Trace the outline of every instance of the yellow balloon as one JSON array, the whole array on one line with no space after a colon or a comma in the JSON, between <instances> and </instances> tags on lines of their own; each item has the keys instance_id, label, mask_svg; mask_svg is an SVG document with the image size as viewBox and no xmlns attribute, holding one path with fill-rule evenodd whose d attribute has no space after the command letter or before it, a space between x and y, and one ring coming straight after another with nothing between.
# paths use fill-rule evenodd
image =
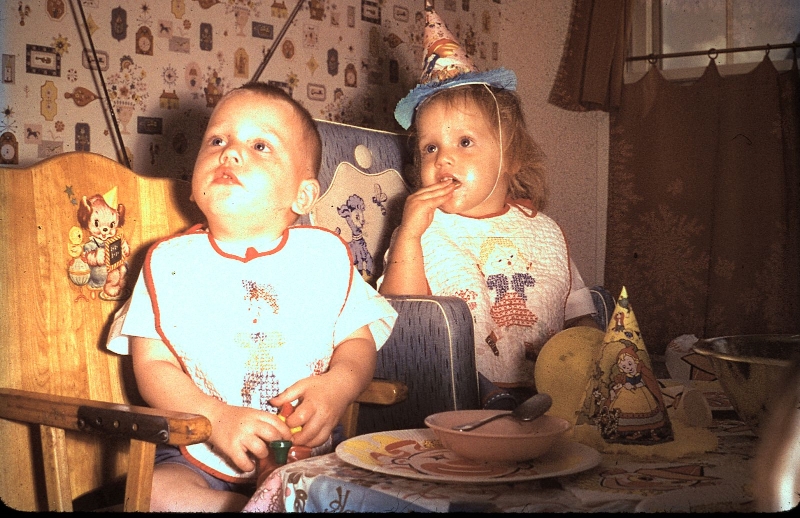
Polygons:
<instances>
[{"instance_id":1,"label":"yellow balloon","mask_svg":"<svg viewBox=\"0 0 800 518\"><path fill-rule=\"evenodd\" d=\"M548 414L563 418L575 425L577 418L577 412L582 404L594 360L594 356L603 343L605 334L598 329L586 326L578 326L563 330L552 337L544 345L536 360L534 371L536 390L550 395L553 402Z\"/></svg>"}]
</instances>

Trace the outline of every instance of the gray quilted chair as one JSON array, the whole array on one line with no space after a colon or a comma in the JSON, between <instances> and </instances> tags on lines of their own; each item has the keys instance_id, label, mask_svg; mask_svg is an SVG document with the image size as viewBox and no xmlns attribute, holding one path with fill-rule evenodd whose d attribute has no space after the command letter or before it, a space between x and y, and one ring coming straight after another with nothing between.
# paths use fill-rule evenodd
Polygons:
<instances>
[{"instance_id":1,"label":"gray quilted chair","mask_svg":"<svg viewBox=\"0 0 800 518\"><path fill-rule=\"evenodd\" d=\"M404 382L409 389L407 401L388 407L361 404L357 434L394 429L424 428L424 417L437 412L480 408L479 385L474 358L472 318L465 302L455 297L415 296L386 297L400 315L388 342L379 351L375 377ZM322 226L340 234L349 243L356 266L364 278L374 286L383 269L383 260L392 232L400 222L405 198L410 191L402 175L410 159L406 145L406 136L324 121L317 121L323 144L322 166L319 178L322 194L312 213L300 222Z\"/></svg>"}]
</instances>

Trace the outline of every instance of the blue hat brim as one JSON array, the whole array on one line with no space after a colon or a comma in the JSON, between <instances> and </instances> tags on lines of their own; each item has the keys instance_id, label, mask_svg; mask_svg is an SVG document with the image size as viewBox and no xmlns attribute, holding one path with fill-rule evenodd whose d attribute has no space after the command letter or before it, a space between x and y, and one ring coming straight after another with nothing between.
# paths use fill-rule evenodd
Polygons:
<instances>
[{"instance_id":1,"label":"blue hat brim","mask_svg":"<svg viewBox=\"0 0 800 518\"><path fill-rule=\"evenodd\" d=\"M446 80L417 85L409 94L398 102L394 113L396 121L407 131L413 122L416 110L420 103L432 95L442 90L465 84L485 84L499 89L516 90L517 80L515 73L503 67L483 72L468 72Z\"/></svg>"}]
</instances>

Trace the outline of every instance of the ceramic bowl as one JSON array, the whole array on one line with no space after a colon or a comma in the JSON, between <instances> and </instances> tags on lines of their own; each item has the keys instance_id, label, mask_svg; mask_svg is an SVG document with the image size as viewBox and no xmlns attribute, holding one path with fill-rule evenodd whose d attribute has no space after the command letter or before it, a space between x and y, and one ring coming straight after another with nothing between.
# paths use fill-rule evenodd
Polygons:
<instances>
[{"instance_id":1,"label":"ceramic bowl","mask_svg":"<svg viewBox=\"0 0 800 518\"><path fill-rule=\"evenodd\" d=\"M442 412L428 416L425 420L425 425L432 429L445 448L449 449L459 456L470 460L495 463L505 463L523 461L533 459L546 453L560 441L572 426L568 421L557 416L544 415L530 422L522 422L510 417L499 418L473 430L465 432L455 431L452 427L503 412L499 410L461 410Z\"/></svg>"},{"instance_id":2,"label":"ceramic bowl","mask_svg":"<svg viewBox=\"0 0 800 518\"><path fill-rule=\"evenodd\" d=\"M766 421L767 414L791 374L792 368L800 358L800 335L772 334L761 335L739 335L718 337L699 340L693 347L694 351L709 358L721 385L738 416L757 434L759 426Z\"/></svg>"}]
</instances>

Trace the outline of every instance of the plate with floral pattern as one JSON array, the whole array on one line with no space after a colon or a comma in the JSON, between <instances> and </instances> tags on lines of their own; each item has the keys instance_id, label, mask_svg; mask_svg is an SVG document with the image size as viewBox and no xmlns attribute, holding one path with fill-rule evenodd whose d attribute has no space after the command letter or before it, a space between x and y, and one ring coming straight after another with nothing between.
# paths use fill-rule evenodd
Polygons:
<instances>
[{"instance_id":1,"label":"plate with floral pattern","mask_svg":"<svg viewBox=\"0 0 800 518\"><path fill-rule=\"evenodd\" d=\"M500 483L524 481L569 475L590 469L600 464L601 454L596 450L580 443L569 441L538 458L523 462L496 464L473 461L461 458L443 446L431 429L410 429L371 433L351 438L339 444L336 449L337 456L344 462L367 470L400 477L437 482L469 482Z\"/></svg>"}]
</instances>

